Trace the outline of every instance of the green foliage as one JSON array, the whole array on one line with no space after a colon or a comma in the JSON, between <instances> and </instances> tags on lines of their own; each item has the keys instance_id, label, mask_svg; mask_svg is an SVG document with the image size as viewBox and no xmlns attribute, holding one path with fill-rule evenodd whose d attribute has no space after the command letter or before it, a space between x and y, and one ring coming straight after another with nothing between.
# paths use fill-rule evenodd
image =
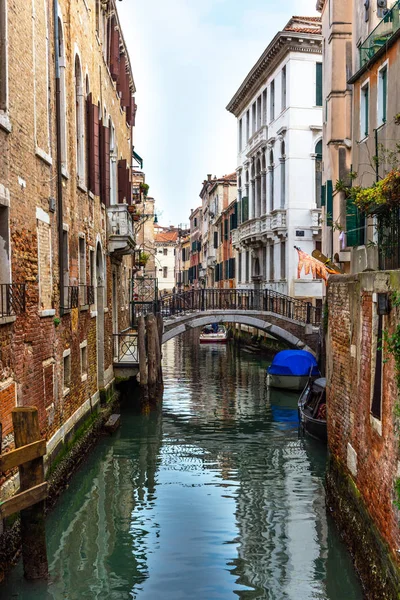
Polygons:
<instances>
[{"instance_id":1,"label":"green foliage","mask_svg":"<svg viewBox=\"0 0 400 600\"><path fill-rule=\"evenodd\" d=\"M145 183L141 183L140 186L140 188L145 198L148 196L149 189L149 185Z\"/></svg>"},{"instance_id":2,"label":"green foliage","mask_svg":"<svg viewBox=\"0 0 400 600\"><path fill-rule=\"evenodd\" d=\"M329 314L329 309L328 302L325 302L323 310L323 329L326 334L328 330Z\"/></svg>"},{"instance_id":3,"label":"green foliage","mask_svg":"<svg viewBox=\"0 0 400 600\"><path fill-rule=\"evenodd\" d=\"M55 316L53 320L55 327L58 327L59 326L61 322L60 318L56 317Z\"/></svg>"},{"instance_id":4,"label":"green foliage","mask_svg":"<svg viewBox=\"0 0 400 600\"><path fill-rule=\"evenodd\" d=\"M139 263L142 264L146 265L147 263L150 258L150 254L144 252L140 252L139 259Z\"/></svg>"}]
</instances>

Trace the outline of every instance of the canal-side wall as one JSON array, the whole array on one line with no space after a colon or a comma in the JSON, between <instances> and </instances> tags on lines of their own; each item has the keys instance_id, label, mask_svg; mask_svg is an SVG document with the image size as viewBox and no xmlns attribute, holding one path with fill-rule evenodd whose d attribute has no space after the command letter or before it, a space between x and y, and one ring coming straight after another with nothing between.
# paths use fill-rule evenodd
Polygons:
<instances>
[{"instance_id":1,"label":"canal-side wall","mask_svg":"<svg viewBox=\"0 0 400 600\"><path fill-rule=\"evenodd\" d=\"M350 276L330 276L327 294L328 321L327 350L328 437L330 460L327 478L327 500L352 550L358 570L368 590L368 598L390 599L399 597L400 586L399 565L400 534L398 505L399 449L398 416L399 391L396 384L394 359L383 342L382 358L379 354L381 343L379 334L378 294L388 294L390 313L381 317L383 331L392 336L398 324L398 311L392 296L400 289L400 272L368 272ZM377 369L382 368L382 383L380 389L380 406L371 413Z\"/></svg>"},{"instance_id":2,"label":"canal-side wall","mask_svg":"<svg viewBox=\"0 0 400 600\"><path fill-rule=\"evenodd\" d=\"M287 344L268 335L267 333L257 329L243 325L238 326L232 325L229 329L229 333L235 343L240 346L244 346L263 353L268 356L272 357L279 351L290 348Z\"/></svg>"}]
</instances>

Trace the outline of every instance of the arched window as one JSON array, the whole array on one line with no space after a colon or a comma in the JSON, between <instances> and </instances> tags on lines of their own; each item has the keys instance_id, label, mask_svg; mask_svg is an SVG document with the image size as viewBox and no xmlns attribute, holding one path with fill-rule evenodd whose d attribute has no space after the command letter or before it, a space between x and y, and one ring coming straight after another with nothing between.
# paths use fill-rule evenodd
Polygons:
<instances>
[{"instance_id":1,"label":"arched window","mask_svg":"<svg viewBox=\"0 0 400 600\"><path fill-rule=\"evenodd\" d=\"M273 150L270 151L269 160L269 175L270 183L269 187L270 207L270 212L275 209L274 208L274 157Z\"/></svg>"},{"instance_id":2,"label":"arched window","mask_svg":"<svg viewBox=\"0 0 400 600\"><path fill-rule=\"evenodd\" d=\"M84 186L85 180L85 134L84 105L83 90L82 73L80 60L78 55L75 56L75 92L76 114L76 168L78 183Z\"/></svg>"},{"instance_id":3,"label":"arched window","mask_svg":"<svg viewBox=\"0 0 400 600\"><path fill-rule=\"evenodd\" d=\"M315 151L315 199L317 208L321 207L322 178L322 139L316 144Z\"/></svg>"},{"instance_id":4,"label":"arched window","mask_svg":"<svg viewBox=\"0 0 400 600\"><path fill-rule=\"evenodd\" d=\"M90 142L90 125L88 116L89 114L89 104L91 104L91 100L89 79L88 74L86 74L85 83L85 95L86 103L85 101L86 109L84 112L85 134L86 147L85 152L86 150L85 163L86 167L85 172L85 179L87 187L89 188L89 180L90 158L91 154L89 146Z\"/></svg>"},{"instance_id":5,"label":"arched window","mask_svg":"<svg viewBox=\"0 0 400 600\"><path fill-rule=\"evenodd\" d=\"M58 47L58 52L60 75L60 127L61 153L61 163L63 168L67 169L67 148L66 117L66 103L65 80L65 70L66 66L65 61L65 51L64 36L61 17L58 17L58 38L59 42Z\"/></svg>"}]
</instances>

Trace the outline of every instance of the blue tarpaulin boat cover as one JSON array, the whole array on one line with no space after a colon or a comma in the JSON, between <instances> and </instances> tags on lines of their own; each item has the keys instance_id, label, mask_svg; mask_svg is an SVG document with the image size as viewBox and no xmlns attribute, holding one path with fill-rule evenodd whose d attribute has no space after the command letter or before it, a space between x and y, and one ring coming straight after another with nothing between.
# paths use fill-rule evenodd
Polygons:
<instances>
[{"instance_id":1,"label":"blue tarpaulin boat cover","mask_svg":"<svg viewBox=\"0 0 400 600\"><path fill-rule=\"evenodd\" d=\"M278 375L307 376L305 375L319 376L320 374L315 357L309 352L302 350L285 350L280 352L275 356L271 365L268 369L268 373L272 375Z\"/></svg>"}]
</instances>

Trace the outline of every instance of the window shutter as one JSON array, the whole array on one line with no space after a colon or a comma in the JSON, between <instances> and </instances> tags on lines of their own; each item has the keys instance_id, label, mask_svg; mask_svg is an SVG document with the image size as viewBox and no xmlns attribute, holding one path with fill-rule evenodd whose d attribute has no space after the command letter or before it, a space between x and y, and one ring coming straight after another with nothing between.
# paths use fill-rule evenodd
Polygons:
<instances>
[{"instance_id":1,"label":"window shutter","mask_svg":"<svg viewBox=\"0 0 400 600\"><path fill-rule=\"evenodd\" d=\"M100 154L102 158L101 174L102 178L102 201L106 206L110 206L110 128L103 126L105 127L101 127L102 137L102 146Z\"/></svg>"},{"instance_id":2,"label":"window shutter","mask_svg":"<svg viewBox=\"0 0 400 600\"><path fill-rule=\"evenodd\" d=\"M123 203L126 196L126 170L127 162L124 158L118 161L118 202Z\"/></svg>"},{"instance_id":3,"label":"window shutter","mask_svg":"<svg viewBox=\"0 0 400 600\"><path fill-rule=\"evenodd\" d=\"M325 207L326 203L326 185L322 185L321 188L321 207Z\"/></svg>"},{"instance_id":4,"label":"window shutter","mask_svg":"<svg viewBox=\"0 0 400 600\"><path fill-rule=\"evenodd\" d=\"M134 99L132 95L130 95L130 98L129 103L126 109L126 119L128 125L133 126L134 105Z\"/></svg>"},{"instance_id":5,"label":"window shutter","mask_svg":"<svg viewBox=\"0 0 400 600\"><path fill-rule=\"evenodd\" d=\"M133 96L133 109L132 122L132 126L134 126L136 125L136 121L137 105L135 101L135 99Z\"/></svg>"},{"instance_id":6,"label":"window shutter","mask_svg":"<svg viewBox=\"0 0 400 600\"><path fill-rule=\"evenodd\" d=\"M99 151L99 127L98 106L91 103L92 94L89 94L87 101L87 125L88 133L87 137L88 141L87 155L88 165L88 185L89 189L94 195L99 196L100 194L100 174Z\"/></svg>"},{"instance_id":7,"label":"window shutter","mask_svg":"<svg viewBox=\"0 0 400 600\"><path fill-rule=\"evenodd\" d=\"M224 221L224 239L227 240L228 240L229 229L228 225L228 221L227 217Z\"/></svg>"},{"instance_id":8,"label":"window shutter","mask_svg":"<svg viewBox=\"0 0 400 600\"><path fill-rule=\"evenodd\" d=\"M110 54L110 72L113 80L117 81L119 77L120 67L120 53L119 49L120 45L120 37L119 32L116 28L116 22L113 18L111 28Z\"/></svg>"},{"instance_id":9,"label":"window shutter","mask_svg":"<svg viewBox=\"0 0 400 600\"><path fill-rule=\"evenodd\" d=\"M128 205L132 205L132 189L131 174L131 170L128 165L126 172L126 200Z\"/></svg>"},{"instance_id":10,"label":"window shutter","mask_svg":"<svg viewBox=\"0 0 400 600\"><path fill-rule=\"evenodd\" d=\"M316 106L322 106L323 104L323 99L322 78L322 70L323 66L320 62L316 63Z\"/></svg>"},{"instance_id":11,"label":"window shutter","mask_svg":"<svg viewBox=\"0 0 400 600\"><path fill-rule=\"evenodd\" d=\"M328 180L326 184L326 208L327 222L327 226L332 226L333 224L333 188L332 181Z\"/></svg>"}]
</instances>

